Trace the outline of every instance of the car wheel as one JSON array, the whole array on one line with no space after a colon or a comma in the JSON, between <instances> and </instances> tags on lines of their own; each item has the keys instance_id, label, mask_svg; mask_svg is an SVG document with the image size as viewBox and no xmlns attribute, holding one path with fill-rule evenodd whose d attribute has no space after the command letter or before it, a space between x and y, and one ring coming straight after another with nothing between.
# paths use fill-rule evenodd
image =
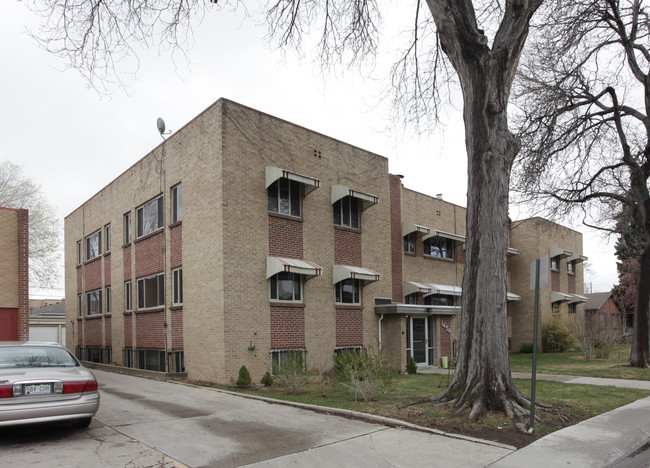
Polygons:
<instances>
[{"instance_id":1,"label":"car wheel","mask_svg":"<svg viewBox=\"0 0 650 468\"><path fill-rule=\"evenodd\" d=\"M78 429L82 429L86 428L90 425L92 418L82 418L84 419L77 420L72 423L73 428Z\"/></svg>"}]
</instances>

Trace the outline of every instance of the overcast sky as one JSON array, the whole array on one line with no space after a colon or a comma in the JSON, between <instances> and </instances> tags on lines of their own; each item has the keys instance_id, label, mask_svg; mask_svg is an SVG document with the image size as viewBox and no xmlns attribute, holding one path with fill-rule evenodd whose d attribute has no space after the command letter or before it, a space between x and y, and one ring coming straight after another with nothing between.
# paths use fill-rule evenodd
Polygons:
<instances>
[{"instance_id":1,"label":"overcast sky","mask_svg":"<svg viewBox=\"0 0 650 468\"><path fill-rule=\"evenodd\" d=\"M391 103L383 98L386 72L379 67L370 72L335 70L325 75L309 55L301 60L290 50L284 55L268 46L265 29L226 11L209 15L195 31L194 45L188 52L189 63L183 56L171 60L168 52L142 51L138 75L126 74L130 70L125 65L123 78L127 91L116 87L109 97L90 89L78 71L67 70L63 61L38 48L25 29L37 27L38 19L18 0L3 0L0 4L1 109L0 120L0 159L19 164L27 176L40 186L61 220L161 142L156 126L157 117L163 117L169 130L177 130L218 99L224 97L389 158L389 172L406 176L402 182L407 187L433 196L441 193L446 200L466 207L466 157L461 116L457 109L447 108L444 126L433 134L416 136L412 131L389 131ZM590 258L585 277L586 288L591 283L594 292L608 290L617 282L613 244L607 245L597 234L566 220L563 224L584 233L584 254ZM63 288L51 294L63 297ZM513 220L522 217L513 211Z\"/></svg>"}]
</instances>

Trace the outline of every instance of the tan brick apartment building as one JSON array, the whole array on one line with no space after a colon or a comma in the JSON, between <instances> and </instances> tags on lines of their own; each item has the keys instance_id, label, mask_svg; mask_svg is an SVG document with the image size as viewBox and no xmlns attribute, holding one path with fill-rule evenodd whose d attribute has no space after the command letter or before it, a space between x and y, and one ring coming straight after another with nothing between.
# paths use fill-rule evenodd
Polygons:
<instances>
[{"instance_id":1,"label":"tan brick apartment building","mask_svg":"<svg viewBox=\"0 0 650 468\"><path fill-rule=\"evenodd\" d=\"M29 335L28 321L29 317L29 271L28 252L29 229L28 209L13 209L0 207L0 340L27 340Z\"/></svg>"},{"instance_id":2,"label":"tan brick apartment building","mask_svg":"<svg viewBox=\"0 0 650 468\"><path fill-rule=\"evenodd\" d=\"M437 365L455 352L462 285L465 208L404 188L399 176L389 174L385 158L222 98L65 218L66 314L75 323L67 332L67 343L84 359L162 371L186 371L189 379L228 383L234 380L241 365L246 365L255 379L296 350L304 355L308 366L323 370L332 366L332 355L342 349L365 347L380 342L391 365L402 371L410 354L422 365ZM570 242L557 238L558 247L581 253L581 234L565 229ZM576 290L582 291L582 267L573 261ZM527 239L512 238L510 254L520 257L516 240L526 245ZM514 289L509 298L524 306L524 293ZM528 266L516 272L512 263L511 276L530 274ZM569 295L566 273L558 286ZM518 332L512 320L513 343Z\"/></svg>"}]
</instances>

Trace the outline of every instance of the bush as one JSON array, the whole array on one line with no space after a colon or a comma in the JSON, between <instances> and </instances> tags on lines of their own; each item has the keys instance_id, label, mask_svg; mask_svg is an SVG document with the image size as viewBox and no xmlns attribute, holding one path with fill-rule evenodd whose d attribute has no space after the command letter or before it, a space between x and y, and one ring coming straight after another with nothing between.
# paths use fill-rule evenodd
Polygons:
<instances>
[{"instance_id":1,"label":"bush","mask_svg":"<svg viewBox=\"0 0 650 468\"><path fill-rule=\"evenodd\" d=\"M530 342L526 342L528 343L523 343L521 344L519 352L521 353L525 353L530 354L528 353L533 353L534 349L534 344Z\"/></svg>"},{"instance_id":2,"label":"bush","mask_svg":"<svg viewBox=\"0 0 650 468\"><path fill-rule=\"evenodd\" d=\"M248 370L245 365L242 365L242 366L239 371L238 378L236 382L236 386L242 388L250 388L252 383L250 374Z\"/></svg>"},{"instance_id":3,"label":"bush","mask_svg":"<svg viewBox=\"0 0 650 468\"><path fill-rule=\"evenodd\" d=\"M409 374L416 374L417 372L417 365L415 359L412 357L410 357L407 362L406 369L406 373Z\"/></svg>"},{"instance_id":4,"label":"bush","mask_svg":"<svg viewBox=\"0 0 650 468\"><path fill-rule=\"evenodd\" d=\"M269 386L273 385L273 378L270 373L270 372L267 371L264 375L261 380L261 383L265 386Z\"/></svg>"},{"instance_id":5,"label":"bush","mask_svg":"<svg viewBox=\"0 0 650 468\"><path fill-rule=\"evenodd\" d=\"M281 388L285 389L291 393L297 393L309 384L313 373L308 371L305 364L302 351L296 351L294 352L287 352L283 357L281 363L274 363L273 367L274 381L275 385Z\"/></svg>"},{"instance_id":6,"label":"bush","mask_svg":"<svg viewBox=\"0 0 650 468\"><path fill-rule=\"evenodd\" d=\"M383 354L379 346L376 351L372 348L362 352L352 351L347 351L335 356L335 363L334 370L337 383L348 389L353 394L356 402L359 394L365 402L374 399L377 394L390 387L392 383L392 371L384 359Z\"/></svg>"},{"instance_id":7,"label":"bush","mask_svg":"<svg viewBox=\"0 0 650 468\"><path fill-rule=\"evenodd\" d=\"M542 342L543 352L548 353L560 353L568 350L572 342L572 338L567 328L557 321L553 321L552 323L543 327L542 334Z\"/></svg>"}]
</instances>

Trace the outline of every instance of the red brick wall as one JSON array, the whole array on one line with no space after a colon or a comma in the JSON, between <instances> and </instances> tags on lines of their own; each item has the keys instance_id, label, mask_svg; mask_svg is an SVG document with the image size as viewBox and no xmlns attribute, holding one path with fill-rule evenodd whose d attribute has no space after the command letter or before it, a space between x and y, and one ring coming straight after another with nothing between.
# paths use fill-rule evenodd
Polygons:
<instances>
[{"instance_id":1,"label":"red brick wall","mask_svg":"<svg viewBox=\"0 0 650 468\"><path fill-rule=\"evenodd\" d=\"M123 248L123 254L124 276L124 281L128 281L132 279L132 275L131 254L131 244L127 247Z\"/></svg>"},{"instance_id":2,"label":"red brick wall","mask_svg":"<svg viewBox=\"0 0 650 468\"><path fill-rule=\"evenodd\" d=\"M161 349L165 349L165 340L164 335L165 331L164 326L164 311L158 312L149 312L136 314L136 344L138 348Z\"/></svg>"},{"instance_id":3,"label":"red brick wall","mask_svg":"<svg viewBox=\"0 0 650 468\"><path fill-rule=\"evenodd\" d=\"M129 313L124 315L124 347L133 347L132 332L132 320L133 314Z\"/></svg>"},{"instance_id":4,"label":"red brick wall","mask_svg":"<svg viewBox=\"0 0 650 468\"><path fill-rule=\"evenodd\" d=\"M107 286L111 285L111 256L112 255L108 254L104 257L104 285Z\"/></svg>"},{"instance_id":5,"label":"red brick wall","mask_svg":"<svg viewBox=\"0 0 650 468\"><path fill-rule=\"evenodd\" d=\"M101 317L86 318L85 323L85 346L102 346L103 342L102 329L102 322Z\"/></svg>"},{"instance_id":6,"label":"red brick wall","mask_svg":"<svg viewBox=\"0 0 650 468\"><path fill-rule=\"evenodd\" d=\"M551 290L554 291L560 291L560 273L557 271L551 271Z\"/></svg>"},{"instance_id":7,"label":"red brick wall","mask_svg":"<svg viewBox=\"0 0 650 468\"><path fill-rule=\"evenodd\" d=\"M392 301L402 303L403 299L402 287L403 289L402 263L403 241L402 232L401 209L401 177L394 175L389 175L390 191L390 212L391 220L390 224L391 232L391 259L392 281ZM420 251L419 255L422 256L423 252L422 242L420 236L416 240L416 256L418 247Z\"/></svg>"},{"instance_id":8,"label":"red brick wall","mask_svg":"<svg viewBox=\"0 0 650 468\"><path fill-rule=\"evenodd\" d=\"M183 309L176 309L171 311L172 335L172 349L176 350L180 350L184 349L183 334Z\"/></svg>"},{"instance_id":9,"label":"red brick wall","mask_svg":"<svg viewBox=\"0 0 650 468\"><path fill-rule=\"evenodd\" d=\"M135 243L135 273L137 279L164 271L164 236L162 231Z\"/></svg>"},{"instance_id":10,"label":"red brick wall","mask_svg":"<svg viewBox=\"0 0 650 468\"><path fill-rule=\"evenodd\" d=\"M334 264L343 265L355 266L362 267L361 250L361 233L357 231L352 230L335 226L334 233Z\"/></svg>"},{"instance_id":11,"label":"red brick wall","mask_svg":"<svg viewBox=\"0 0 650 468\"><path fill-rule=\"evenodd\" d=\"M83 336L83 330L84 332L83 324L84 322L80 319L78 319L77 324L77 328L78 332L77 335L77 344L78 346L83 347L83 341L84 343Z\"/></svg>"},{"instance_id":12,"label":"red brick wall","mask_svg":"<svg viewBox=\"0 0 650 468\"><path fill-rule=\"evenodd\" d=\"M269 241L269 255L274 256L298 259L303 259L303 224L301 219L295 219L271 213L269 213L268 223Z\"/></svg>"},{"instance_id":13,"label":"red brick wall","mask_svg":"<svg viewBox=\"0 0 650 468\"><path fill-rule=\"evenodd\" d=\"M85 265L84 269L85 279L85 291L90 291L102 288L102 268L101 257L96 259Z\"/></svg>"},{"instance_id":14,"label":"red brick wall","mask_svg":"<svg viewBox=\"0 0 650 468\"><path fill-rule=\"evenodd\" d=\"M169 232L170 238L170 265L172 269L177 268L182 266L182 225L183 224L179 223L170 228Z\"/></svg>"},{"instance_id":15,"label":"red brick wall","mask_svg":"<svg viewBox=\"0 0 650 468\"><path fill-rule=\"evenodd\" d=\"M28 210L19 208L18 213L18 303L18 336L19 340L29 340L29 219Z\"/></svg>"},{"instance_id":16,"label":"red brick wall","mask_svg":"<svg viewBox=\"0 0 650 468\"><path fill-rule=\"evenodd\" d=\"M106 347L112 347L112 318L110 317L105 317L104 320L104 325L105 338L104 342Z\"/></svg>"},{"instance_id":17,"label":"red brick wall","mask_svg":"<svg viewBox=\"0 0 650 468\"><path fill-rule=\"evenodd\" d=\"M462 243L457 243L454 255L454 259L456 263L460 264L464 264L464 244Z\"/></svg>"},{"instance_id":18,"label":"red brick wall","mask_svg":"<svg viewBox=\"0 0 650 468\"><path fill-rule=\"evenodd\" d=\"M568 293L573 294L577 293L576 292L576 287L575 283L576 283L574 275L568 275Z\"/></svg>"},{"instance_id":19,"label":"red brick wall","mask_svg":"<svg viewBox=\"0 0 650 468\"><path fill-rule=\"evenodd\" d=\"M285 305L278 305L272 304L270 308L271 344L271 349L301 348L305 348L305 330L304 307L293 307Z\"/></svg>"},{"instance_id":20,"label":"red brick wall","mask_svg":"<svg viewBox=\"0 0 650 468\"><path fill-rule=\"evenodd\" d=\"M77 293L80 294L83 292L82 282L83 274L83 268L82 266L78 266L76 270L77 274Z\"/></svg>"},{"instance_id":21,"label":"red brick wall","mask_svg":"<svg viewBox=\"0 0 650 468\"><path fill-rule=\"evenodd\" d=\"M346 309L336 307L336 346L346 346L363 345L363 309Z\"/></svg>"}]
</instances>

